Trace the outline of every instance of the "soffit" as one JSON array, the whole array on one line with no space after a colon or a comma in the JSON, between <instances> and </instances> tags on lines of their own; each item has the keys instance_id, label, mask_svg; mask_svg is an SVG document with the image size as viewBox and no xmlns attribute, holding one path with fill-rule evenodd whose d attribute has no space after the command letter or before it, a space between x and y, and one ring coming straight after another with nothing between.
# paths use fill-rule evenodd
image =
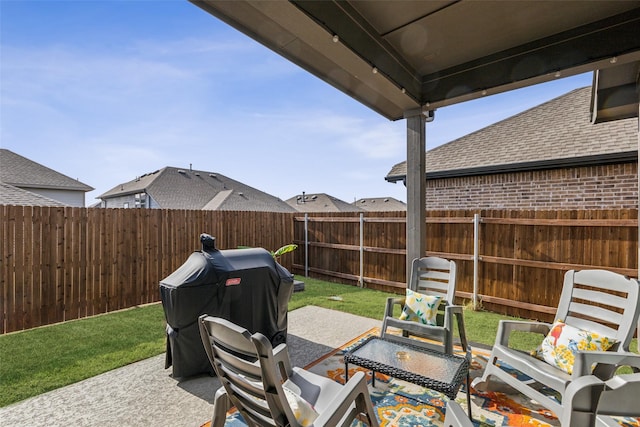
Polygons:
<instances>
[{"instance_id":1,"label":"soffit","mask_svg":"<svg viewBox=\"0 0 640 427\"><path fill-rule=\"evenodd\" d=\"M232 1L192 0L195 4L386 117L393 120L403 118L407 111L415 109L430 110L468 100L579 73L616 67L640 60L640 1L472 1Z\"/></svg>"}]
</instances>

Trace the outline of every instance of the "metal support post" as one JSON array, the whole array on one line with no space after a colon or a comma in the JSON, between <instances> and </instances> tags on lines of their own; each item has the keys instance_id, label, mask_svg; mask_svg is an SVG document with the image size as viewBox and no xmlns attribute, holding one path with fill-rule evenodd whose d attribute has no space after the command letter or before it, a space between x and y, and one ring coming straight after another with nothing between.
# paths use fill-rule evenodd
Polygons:
<instances>
[{"instance_id":1,"label":"metal support post","mask_svg":"<svg viewBox=\"0 0 640 427\"><path fill-rule=\"evenodd\" d=\"M359 286L364 288L364 214L360 213L359 217L360 221L359 220L360 226L360 238L359 247L360 257Z\"/></svg>"},{"instance_id":2,"label":"metal support post","mask_svg":"<svg viewBox=\"0 0 640 427\"><path fill-rule=\"evenodd\" d=\"M473 309L476 310L477 308L478 294L478 279L479 257L479 234L480 214L474 214L473 223L474 242L473 265Z\"/></svg>"},{"instance_id":3,"label":"metal support post","mask_svg":"<svg viewBox=\"0 0 640 427\"><path fill-rule=\"evenodd\" d=\"M308 263L309 251L308 230L308 213L305 213L304 228L305 253L305 277L308 277L309 264Z\"/></svg>"}]
</instances>

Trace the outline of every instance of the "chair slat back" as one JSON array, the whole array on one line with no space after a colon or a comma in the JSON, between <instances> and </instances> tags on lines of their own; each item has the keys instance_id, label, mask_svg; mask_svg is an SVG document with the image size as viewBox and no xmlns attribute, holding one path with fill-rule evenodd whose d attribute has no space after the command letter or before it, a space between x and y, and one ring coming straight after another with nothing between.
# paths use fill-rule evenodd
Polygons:
<instances>
[{"instance_id":1,"label":"chair slat back","mask_svg":"<svg viewBox=\"0 0 640 427\"><path fill-rule=\"evenodd\" d=\"M636 325L640 308L640 290L638 281L607 270L587 270L577 271L571 270L566 273L560 300L556 314L556 320L562 320L566 323L581 329L595 332L613 339L619 342L621 348L628 350Z\"/></svg>"},{"instance_id":2,"label":"chair slat back","mask_svg":"<svg viewBox=\"0 0 640 427\"><path fill-rule=\"evenodd\" d=\"M201 316L200 321L201 335L206 352L232 403L252 426L282 426L287 425L298 426L292 414L286 415L291 411L289 407L284 408L283 396L275 361L274 363L271 344L267 338L258 333L251 335L247 330L224 319ZM292 422L286 421L293 418Z\"/></svg>"},{"instance_id":3,"label":"chair slat back","mask_svg":"<svg viewBox=\"0 0 640 427\"><path fill-rule=\"evenodd\" d=\"M422 257L424 258L415 259L412 264L412 276L409 285L409 289L428 295L440 296L450 304L452 304L455 296L456 284L456 265L454 261L450 261L439 257Z\"/></svg>"}]
</instances>

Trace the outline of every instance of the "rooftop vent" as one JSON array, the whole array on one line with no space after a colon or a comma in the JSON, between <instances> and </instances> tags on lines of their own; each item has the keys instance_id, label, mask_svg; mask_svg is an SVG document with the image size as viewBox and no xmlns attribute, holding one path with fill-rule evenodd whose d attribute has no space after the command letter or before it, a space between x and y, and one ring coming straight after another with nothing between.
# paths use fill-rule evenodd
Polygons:
<instances>
[{"instance_id":1,"label":"rooftop vent","mask_svg":"<svg viewBox=\"0 0 640 427\"><path fill-rule=\"evenodd\" d=\"M186 174L186 171L182 169L178 169L178 173L182 174Z\"/></svg>"},{"instance_id":2,"label":"rooftop vent","mask_svg":"<svg viewBox=\"0 0 640 427\"><path fill-rule=\"evenodd\" d=\"M213 173L209 173L209 177L216 178L217 178L217 175Z\"/></svg>"}]
</instances>

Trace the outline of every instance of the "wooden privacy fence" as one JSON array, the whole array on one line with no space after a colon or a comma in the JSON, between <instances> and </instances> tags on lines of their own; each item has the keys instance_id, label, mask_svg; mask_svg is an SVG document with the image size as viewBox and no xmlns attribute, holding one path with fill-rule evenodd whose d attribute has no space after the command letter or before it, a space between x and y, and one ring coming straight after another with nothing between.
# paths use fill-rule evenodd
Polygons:
<instances>
[{"instance_id":1,"label":"wooden privacy fence","mask_svg":"<svg viewBox=\"0 0 640 427\"><path fill-rule=\"evenodd\" d=\"M235 248L243 245L274 249L292 241L292 215L260 212L235 212L138 209L94 209L65 207L9 206L0 206L0 294L2 313L0 333L6 333L98 314L158 301L159 297L158 282L180 266L194 250L200 249L199 236L203 231L214 236L219 249ZM283 263L290 262L289 255L285 255Z\"/></svg>"},{"instance_id":2,"label":"wooden privacy fence","mask_svg":"<svg viewBox=\"0 0 640 427\"><path fill-rule=\"evenodd\" d=\"M137 209L102 209L14 206L0 206L0 334L126 308L159 300L158 282L179 267L194 250L200 249L199 234L206 232L216 237L220 249L252 246L274 249L293 241L301 248L282 257L281 262L294 273L395 292L403 292L405 286L406 222L404 212L353 214L323 214L307 215L283 213ZM500 313L549 320L558 302L564 272L569 269L604 268L637 278L638 231L636 209L599 211L427 211L427 254L457 260L460 298L471 299L475 292L484 308Z\"/></svg>"},{"instance_id":3,"label":"wooden privacy fence","mask_svg":"<svg viewBox=\"0 0 640 427\"><path fill-rule=\"evenodd\" d=\"M550 320L558 303L564 273L571 269L603 268L637 278L638 236L637 210L554 211L489 210L485 211L427 211L427 254L456 260L458 267L458 297L471 300L476 296L483 307L496 312L517 316ZM294 269L328 279L337 279L383 290L397 292L405 287L405 213L309 215L295 217L295 242L305 249L296 253Z\"/></svg>"}]
</instances>

